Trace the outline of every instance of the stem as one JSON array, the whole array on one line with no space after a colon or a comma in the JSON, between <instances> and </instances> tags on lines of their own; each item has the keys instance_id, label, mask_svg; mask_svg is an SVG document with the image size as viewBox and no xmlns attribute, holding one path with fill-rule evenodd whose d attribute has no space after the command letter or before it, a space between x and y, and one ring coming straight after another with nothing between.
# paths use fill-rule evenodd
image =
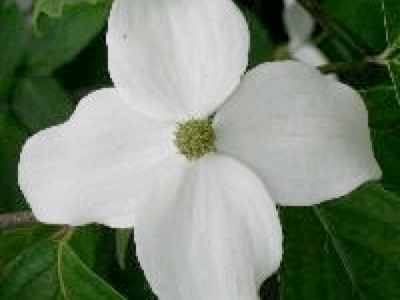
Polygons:
<instances>
[{"instance_id":1,"label":"stem","mask_svg":"<svg viewBox=\"0 0 400 300\"><path fill-rule=\"evenodd\" d=\"M343 39L360 57L364 57L367 53L368 47L359 44L355 41L353 37L348 34L332 17L326 10L322 8L322 7L317 0L297 0L298 4L299 4L316 20L327 33L331 34L335 34Z\"/></svg>"},{"instance_id":2,"label":"stem","mask_svg":"<svg viewBox=\"0 0 400 300\"><path fill-rule=\"evenodd\" d=\"M322 74L335 74L339 77L341 81L354 87L359 88L382 82L385 82L390 79L390 74L386 65L384 65L374 62L362 61L364 62L349 62L333 63L318 67Z\"/></svg>"},{"instance_id":3,"label":"stem","mask_svg":"<svg viewBox=\"0 0 400 300\"><path fill-rule=\"evenodd\" d=\"M26 212L9 213L0 215L0 228L9 227L13 227L25 225L24 226L28 225L39 224L39 223L31 212L26 211Z\"/></svg>"}]
</instances>

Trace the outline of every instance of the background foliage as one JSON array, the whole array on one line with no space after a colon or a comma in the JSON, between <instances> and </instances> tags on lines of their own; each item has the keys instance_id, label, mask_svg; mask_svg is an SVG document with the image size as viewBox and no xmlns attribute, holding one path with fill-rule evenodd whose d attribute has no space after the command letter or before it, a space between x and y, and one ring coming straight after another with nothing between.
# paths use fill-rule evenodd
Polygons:
<instances>
[{"instance_id":1,"label":"background foliage","mask_svg":"<svg viewBox=\"0 0 400 300\"><path fill-rule=\"evenodd\" d=\"M380 182L368 183L344 197L313 207L281 207L280 211L285 237L284 261L278 273L265 281L260 292L262 299L282 299L293 300L328 299L393 300L400 299L400 137L400 3L396 0L323 0L320 5L329 18L325 19L337 30L328 31L318 26L312 39L322 49L332 62L345 62L330 66L341 75L341 79L351 84L361 92L367 106L375 154L383 170L383 177ZM111 1L104 0L37 0L32 13L34 26L26 25L26 15L12 1L0 0L0 213L28 210L28 206L18 188L16 174L19 152L25 139L39 130L66 120L81 97L100 87L112 85L107 72L107 55L105 43L106 23ZM136 258L131 231L117 231L98 225L90 225L73 230L60 226L37 225L33 227L5 228L0 230L0 299L14 300L79 299L156 299L146 281ZM250 66L273 60L277 52L287 41L281 19L282 5L279 1L236 0L248 20L252 36L250 59ZM367 81L359 80L362 73L341 73L345 68L356 69L370 60L385 66L387 72L371 73Z\"/></svg>"}]
</instances>

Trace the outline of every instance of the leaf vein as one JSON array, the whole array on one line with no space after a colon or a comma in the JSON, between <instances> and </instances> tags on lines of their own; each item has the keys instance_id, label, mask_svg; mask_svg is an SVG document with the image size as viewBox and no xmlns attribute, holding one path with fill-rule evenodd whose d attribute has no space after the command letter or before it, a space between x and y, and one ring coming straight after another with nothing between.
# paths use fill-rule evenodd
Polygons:
<instances>
[{"instance_id":1,"label":"leaf vein","mask_svg":"<svg viewBox=\"0 0 400 300\"><path fill-rule=\"evenodd\" d=\"M318 219L322 225L322 226L331 240L333 246L345 270L346 274L347 274L354 289L362 300L366 300L365 296L364 295L358 285L355 278L353 271L352 271L349 263L344 252L340 247L339 242L334 235L332 230L329 226L327 222L323 217L321 213L318 208L319 207L313 206L313 210Z\"/></svg>"}]
</instances>

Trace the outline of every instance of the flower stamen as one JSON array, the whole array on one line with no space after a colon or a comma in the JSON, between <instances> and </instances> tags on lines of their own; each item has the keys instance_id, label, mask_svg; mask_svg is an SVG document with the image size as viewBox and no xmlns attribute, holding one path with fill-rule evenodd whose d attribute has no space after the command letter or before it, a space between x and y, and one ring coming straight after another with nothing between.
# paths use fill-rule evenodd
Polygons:
<instances>
[{"instance_id":1,"label":"flower stamen","mask_svg":"<svg viewBox=\"0 0 400 300\"><path fill-rule=\"evenodd\" d=\"M194 119L191 119L185 122L179 122L176 127L174 144L178 148L179 152L183 155L190 161L192 161L200 158L207 154L215 151L215 134L212 125L211 121L207 119L198 120Z\"/></svg>"}]
</instances>

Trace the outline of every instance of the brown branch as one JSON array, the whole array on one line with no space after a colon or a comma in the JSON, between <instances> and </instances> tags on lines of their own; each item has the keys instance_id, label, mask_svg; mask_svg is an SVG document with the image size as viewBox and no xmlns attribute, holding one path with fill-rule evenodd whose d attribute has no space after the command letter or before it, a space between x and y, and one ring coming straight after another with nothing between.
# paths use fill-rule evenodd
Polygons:
<instances>
[{"instance_id":1,"label":"brown branch","mask_svg":"<svg viewBox=\"0 0 400 300\"><path fill-rule=\"evenodd\" d=\"M24 226L28 225L37 224L39 223L32 213L28 211L24 212L18 212L14 213L0 214L0 228L9 227Z\"/></svg>"}]
</instances>

